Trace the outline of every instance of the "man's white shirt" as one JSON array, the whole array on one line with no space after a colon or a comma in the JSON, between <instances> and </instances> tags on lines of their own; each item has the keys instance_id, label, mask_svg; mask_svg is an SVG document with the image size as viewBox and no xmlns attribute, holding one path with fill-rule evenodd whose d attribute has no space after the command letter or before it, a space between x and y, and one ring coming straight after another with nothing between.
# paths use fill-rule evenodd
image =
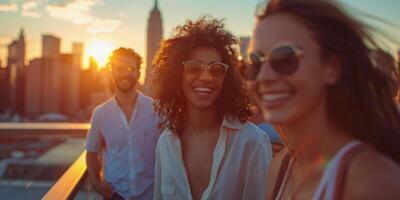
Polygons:
<instances>
[{"instance_id":1,"label":"man's white shirt","mask_svg":"<svg viewBox=\"0 0 400 200\"><path fill-rule=\"evenodd\" d=\"M160 119L154 113L152 102L150 98L138 92L138 96L132 114L130 122L128 122L122 110L114 97L94 109L91 120L91 126L87 136L86 149L88 152L103 153L103 161L104 177L105 181L112 185L113 189L126 199L139 196L143 193L149 191L153 192L155 156L155 148L161 131L157 127Z\"/></svg>"}]
</instances>

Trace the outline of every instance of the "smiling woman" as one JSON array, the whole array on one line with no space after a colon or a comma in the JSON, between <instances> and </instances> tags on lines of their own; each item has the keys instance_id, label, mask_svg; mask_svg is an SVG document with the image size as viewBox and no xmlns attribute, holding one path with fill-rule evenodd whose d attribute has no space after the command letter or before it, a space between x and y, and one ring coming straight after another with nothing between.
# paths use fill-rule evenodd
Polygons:
<instances>
[{"instance_id":1,"label":"smiling woman","mask_svg":"<svg viewBox=\"0 0 400 200\"><path fill-rule=\"evenodd\" d=\"M107 60L108 57L111 53L114 47L113 43L109 42L111 41L101 40L95 40L90 42L89 42L85 50L85 59L87 64L88 62L90 57L93 57L98 63L99 64L98 67L101 68L105 67Z\"/></svg>"}]
</instances>

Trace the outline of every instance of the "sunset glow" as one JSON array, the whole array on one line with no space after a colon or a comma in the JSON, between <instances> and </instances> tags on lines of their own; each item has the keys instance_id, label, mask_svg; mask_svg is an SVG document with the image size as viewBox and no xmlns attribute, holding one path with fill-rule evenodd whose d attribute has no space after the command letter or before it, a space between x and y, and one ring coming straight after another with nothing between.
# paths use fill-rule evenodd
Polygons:
<instances>
[{"instance_id":1,"label":"sunset glow","mask_svg":"<svg viewBox=\"0 0 400 200\"><path fill-rule=\"evenodd\" d=\"M89 57L92 57L98 62L99 66L97 67L101 68L105 67L107 60L108 57L111 53L114 47L113 43L109 42L111 41L101 40L95 40L90 42L89 42L86 48L85 49L85 58L86 62L84 63L88 63Z\"/></svg>"}]
</instances>

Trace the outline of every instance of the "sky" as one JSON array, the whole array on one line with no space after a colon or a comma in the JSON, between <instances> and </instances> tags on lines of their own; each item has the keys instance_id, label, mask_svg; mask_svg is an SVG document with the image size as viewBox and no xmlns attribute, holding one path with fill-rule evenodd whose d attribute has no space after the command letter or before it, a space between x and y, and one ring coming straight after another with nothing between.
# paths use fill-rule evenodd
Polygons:
<instances>
[{"instance_id":1,"label":"sky","mask_svg":"<svg viewBox=\"0 0 400 200\"><path fill-rule=\"evenodd\" d=\"M17 38L21 28L24 28L27 45L27 56L29 60L36 57L40 57L41 47L41 34L54 34L62 39L61 51L67 53L71 51L72 42L82 42L87 46L97 40L109 41L114 48L122 46L132 48L145 58L145 47L147 23L151 9L154 7L154 0L24 0L0 0L0 59L4 65L7 52L7 46L12 40ZM176 25L184 23L186 19L196 19L201 15L208 14L217 18L224 18L227 28L239 36L250 36L255 21L254 14L256 7L263 0L158 0L163 20L164 38L169 36ZM355 16L361 16L359 12L371 14L388 22L382 29L400 41L400 0L339 0L347 5ZM363 16L362 19L372 23L377 22ZM391 46L393 53L397 47Z\"/></svg>"}]
</instances>

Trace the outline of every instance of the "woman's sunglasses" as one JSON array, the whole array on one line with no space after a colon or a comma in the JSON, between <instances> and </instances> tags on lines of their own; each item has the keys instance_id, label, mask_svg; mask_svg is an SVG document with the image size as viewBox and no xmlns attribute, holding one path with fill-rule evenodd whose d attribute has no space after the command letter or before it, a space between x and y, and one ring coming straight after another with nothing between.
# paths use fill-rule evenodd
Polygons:
<instances>
[{"instance_id":1,"label":"woman's sunglasses","mask_svg":"<svg viewBox=\"0 0 400 200\"><path fill-rule=\"evenodd\" d=\"M303 54L303 50L302 50L295 45L291 44L283 44L277 46L269 51L267 55L265 55L260 51L249 54L245 67L246 67L245 76L246 80L255 80L259 73L261 68L266 61L275 72L281 75L290 75L294 73L297 69L299 64L299 57Z\"/></svg>"},{"instance_id":2,"label":"woman's sunglasses","mask_svg":"<svg viewBox=\"0 0 400 200\"><path fill-rule=\"evenodd\" d=\"M202 74L205 69L207 69L212 78L217 79L221 79L225 77L228 67L229 66L223 63L219 62L218 62L207 65L202 63L198 61L192 60L194 61L189 61L183 62L183 64L185 68L185 73L190 77L198 77Z\"/></svg>"}]
</instances>

